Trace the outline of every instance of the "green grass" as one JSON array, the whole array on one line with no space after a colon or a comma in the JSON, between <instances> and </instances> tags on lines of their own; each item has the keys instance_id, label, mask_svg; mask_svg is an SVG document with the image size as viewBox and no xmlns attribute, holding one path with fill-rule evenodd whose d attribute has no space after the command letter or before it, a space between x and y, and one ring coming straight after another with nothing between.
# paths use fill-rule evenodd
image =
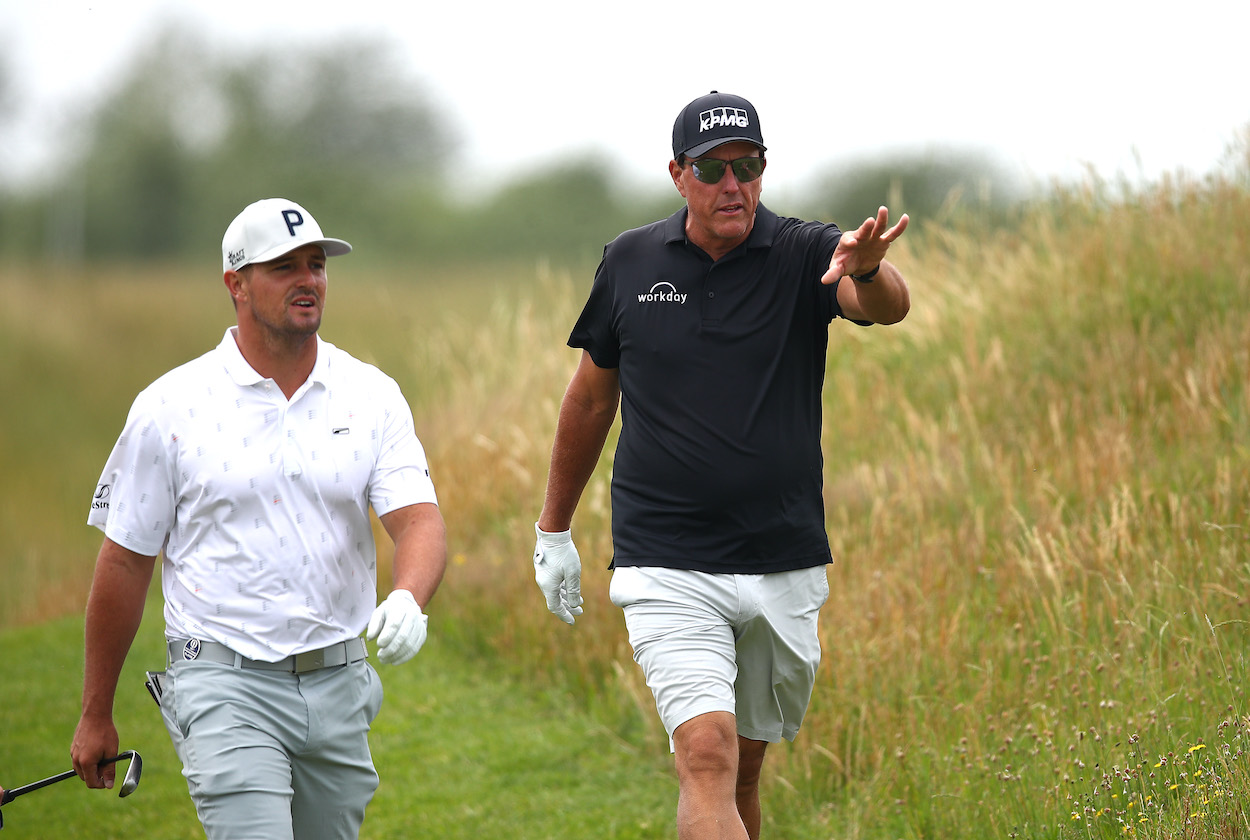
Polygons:
<instances>
[{"instance_id":1,"label":"green grass","mask_svg":"<svg viewBox=\"0 0 1250 840\"><path fill-rule=\"evenodd\" d=\"M428 643L416 659L400 667L376 665L385 685L385 702L370 739L382 783L367 813L362 838L441 837L583 838L588 835L625 840L668 837L676 790L669 758L624 742L585 714L574 698L548 687L521 685L494 672L490 664L445 645L435 623ZM178 762L156 708L143 687L143 672L162 664L159 598L154 598L123 674L115 714L123 748L137 749L145 761L142 783L133 796L121 800L111 792L86 790L76 778L21 797L5 808L6 837L180 838L203 837ZM0 784L13 788L70 768L69 746L78 717L82 661L82 620L70 617L27 628L0 631L5 667L0 692L4 734L0 741Z\"/></svg>"},{"instance_id":2,"label":"green grass","mask_svg":"<svg viewBox=\"0 0 1250 840\"><path fill-rule=\"evenodd\" d=\"M912 285L913 311L900 326L862 330L832 326L825 401L826 503L835 564L821 631L825 656L799 741L770 750L763 786L766 837L827 840L916 840L956 836L1047 839L1250 837L1247 682L1250 666L1250 158L1221 177L1167 180L1146 190L1094 183L1026 209L1012 226L986 231L958 219L914 228L890 252ZM578 358L563 342L589 287L589 275L539 266L437 275L373 273L344 261L334 276L325 337L385 367L403 386L428 452L448 527L451 567L431 610L438 629L429 656L443 667L382 673L408 712L388 704L379 723L379 751L393 741L405 791L384 790L370 818L387 831L419 819L500 819L554 802L608 826L646 822L657 836L670 836L673 787L667 746L608 593L610 448L601 460L574 519L588 610L571 631L548 616L534 587L529 559L560 397ZM218 288L200 289L163 268L75 275L38 269L0 274L0 388L0 468L8 480L0 504L6 586L0 590L0 626L35 625L30 640L58 632L37 622L81 611L99 535L82 524L88 495L134 391L157 373L216 342L229 316ZM418 803L422 752L449 777L446 797ZM455 726L480 694L508 713ZM407 719L443 715L454 737L408 726ZM456 763L457 749L474 751L479 760ZM13 707L39 717L40 704Z\"/></svg>"}]
</instances>

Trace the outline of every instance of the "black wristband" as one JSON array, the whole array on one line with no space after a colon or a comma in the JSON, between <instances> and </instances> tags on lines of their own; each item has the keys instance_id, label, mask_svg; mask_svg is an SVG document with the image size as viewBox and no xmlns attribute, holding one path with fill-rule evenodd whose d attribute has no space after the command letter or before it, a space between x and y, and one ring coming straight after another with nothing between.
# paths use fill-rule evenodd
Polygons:
<instances>
[{"instance_id":1,"label":"black wristband","mask_svg":"<svg viewBox=\"0 0 1250 840\"><path fill-rule=\"evenodd\" d=\"M871 282L880 269L880 263L866 274L860 275L850 274L851 278L856 282L867 283Z\"/></svg>"}]
</instances>

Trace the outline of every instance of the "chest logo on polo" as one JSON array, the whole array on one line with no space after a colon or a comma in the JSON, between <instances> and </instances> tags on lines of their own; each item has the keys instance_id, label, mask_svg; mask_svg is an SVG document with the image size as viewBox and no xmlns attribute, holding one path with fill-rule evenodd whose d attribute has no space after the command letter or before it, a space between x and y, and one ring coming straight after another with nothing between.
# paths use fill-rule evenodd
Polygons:
<instances>
[{"instance_id":1,"label":"chest logo on polo","mask_svg":"<svg viewBox=\"0 0 1250 840\"><path fill-rule=\"evenodd\" d=\"M687 294L678 292L673 284L666 281L661 281L652 286L648 292L638 294L638 300L639 304L648 303L671 303L684 304L688 296Z\"/></svg>"}]
</instances>

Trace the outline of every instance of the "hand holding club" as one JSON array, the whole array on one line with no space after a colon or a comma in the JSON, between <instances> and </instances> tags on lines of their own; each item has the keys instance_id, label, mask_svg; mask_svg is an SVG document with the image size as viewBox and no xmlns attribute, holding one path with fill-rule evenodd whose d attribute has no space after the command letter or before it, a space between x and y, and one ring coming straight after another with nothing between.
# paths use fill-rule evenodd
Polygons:
<instances>
[{"instance_id":1,"label":"hand holding club","mask_svg":"<svg viewBox=\"0 0 1250 840\"><path fill-rule=\"evenodd\" d=\"M138 785L142 774L142 758L135 750L128 750L115 756L101 760L97 767L112 767L115 763L130 758L130 762L119 790L119 797L125 797L134 792ZM18 797L79 775L76 770L72 769L39 781L10 790L0 789L0 806L7 805ZM0 828L3 828L3 818L0 814Z\"/></svg>"}]
</instances>

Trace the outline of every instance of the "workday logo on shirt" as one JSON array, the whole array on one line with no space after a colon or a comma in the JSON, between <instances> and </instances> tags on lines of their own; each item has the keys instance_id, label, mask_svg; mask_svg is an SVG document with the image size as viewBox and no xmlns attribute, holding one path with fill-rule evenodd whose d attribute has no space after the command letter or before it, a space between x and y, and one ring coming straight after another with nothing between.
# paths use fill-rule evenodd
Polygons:
<instances>
[{"instance_id":1,"label":"workday logo on shirt","mask_svg":"<svg viewBox=\"0 0 1250 840\"><path fill-rule=\"evenodd\" d=\"M652 286L648 292L638 294L638 300L639 304L652 303L672 303L683 304L689 295L677 291L674 285L666 281L661 281Z\"/></svg>"}]
</instances>

